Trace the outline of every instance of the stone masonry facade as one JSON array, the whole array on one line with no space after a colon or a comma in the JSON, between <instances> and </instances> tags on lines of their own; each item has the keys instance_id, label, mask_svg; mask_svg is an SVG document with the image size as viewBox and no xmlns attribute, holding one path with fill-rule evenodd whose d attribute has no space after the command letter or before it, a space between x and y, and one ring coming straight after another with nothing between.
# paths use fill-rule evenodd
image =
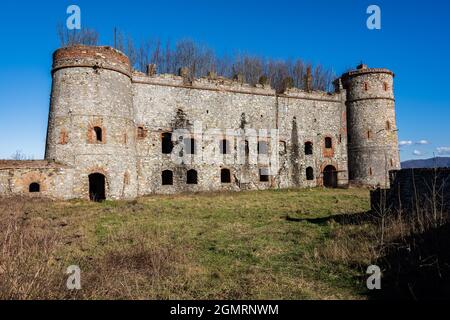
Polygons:
<instances>
[{"instance_id":1,"label":"stone masonry facade","mask_svg":"<svg viewBox=\"0 0 450 320\"><path fill-rule=\"evenodd\" d=\"M393 73L385 69L371 69L363 65L337 79L333 93L288 88L282 93L277 92L268 85L251 86L240 81L218 77L212 72L206 78L192 79L184 68L179 76L154 74L154 66L150 66L147 74L134 71L125 55L110 47L76 46L57 50L53 56L52 86L45 161L0 161L0 196L26 195L47 197L57 199L129 199L152 194L173 194L187 192L233 191L315 187L346 187L352 184L373 187L389 187L389 171L400 169L395 111Z\"/></svg>"}]
</instances>

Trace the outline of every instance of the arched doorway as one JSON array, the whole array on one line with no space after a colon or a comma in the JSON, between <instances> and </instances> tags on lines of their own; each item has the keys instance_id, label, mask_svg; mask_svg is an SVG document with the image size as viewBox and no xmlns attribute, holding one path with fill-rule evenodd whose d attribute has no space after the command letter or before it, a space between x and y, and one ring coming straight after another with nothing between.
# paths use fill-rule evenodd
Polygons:
<instances>
[{"instance_id":1,"label":"arched doorway","mask_svg":"<svg viewBox=\"0 0 450 320\"><path fill-rule=\"evenodd\" d=\"M40 184L35 182L29 185L29 192L32 193L39 193L41 191Z\"/></svg>"},{"instance_id":2,"label":"arched doorway","mask_svg":"<svg viewBox=\"0 0 450 320\"><path fill-rule=\"evenodd\" d=\"M329 188L337 188L338 184L338 182L337 171L335 167L331 165L327 166L326 166L323 171L323 183L324 187Z\"/></svg>"},{"instance_id":3,"label":"arched doorway","mask_svg":"<svg viewBox=\"0 0 450 320\"><path fill-rule=\"evenodd\" d=\"M89 176L89 192L90 200L93 201L100 202L106 200L105 185L106 180L104 175L99 173L95 173L90 175Z\"/></svg>"}]
</instances>

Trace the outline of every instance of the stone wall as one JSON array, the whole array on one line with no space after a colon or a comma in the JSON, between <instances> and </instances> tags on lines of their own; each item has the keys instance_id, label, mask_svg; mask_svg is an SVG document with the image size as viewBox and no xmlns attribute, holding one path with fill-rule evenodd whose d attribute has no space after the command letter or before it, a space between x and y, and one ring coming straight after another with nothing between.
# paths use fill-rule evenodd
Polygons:
<instances>
[{"instance_id":1,"label":"stone wall","mask_svg":"<svg viewBox=\"0 0 450 320\"><path fill-rule=\"evenodd\" d=\"M144 128L146 136L136 141L138 161L139 194L189 192L198 191L235 190L299 187L313 187L322 184L322 170L328 165L333 165L339 172L339 184L344 185L348 184L347 167L346 125L344 95L340 94L329 94L321 92L308 93L297 89L288 91L282 95L278 95L269 87L254 87L223 79L197 79L187 87L182 77L167 75L149 77L136 73L133 77L133 92L135 120L137 125ZM194 161L188 160L181 164L174 162L171 156L162 154L162 142L161 135L181 128L188 129L185 136L195 137L198 150ZM242 143L245 139L249 141L250 154L257 154L258 141L267 140L269 157L276 156L279 161L269 181L261 182L259 172L267 167L264 163L241 163L237 162ZM207 160L219 153L222 138L230 142L230 152L217 162L211 163ZM174 184L170 186L163 186L161 176L164 169L174 172ZM198 174L198 185L188 185L186 181L187 170L196 170ZM244 132L256 132L255 138L227 136L227 131ZM221 183L220 173L223 168L231 170L231 183ZM325 137L330 137L334 140L331 153L326 154L324 143ZM310 141L314 145L313 155L305 156L304 143ZM277 130L279 138L265 137L259 130ZM310 182L306 180L306 167L313 167L315 177ZM196 131L202 133L196 136Z\"/></svg>"},{"instance_id":2,"label":"stone wall","mask_svg":"<svg viewBox=\"0 0 450 320\"><path fill-rule=\"evenodd\" d=\"M390 179L391 189L378 189L371 192L371 206L373 211L378 212L388 211L391 212L401 212L411 213L421 211L426 211L433 212L434 208L438 212L450 212L450 169L441 169L406 169L390 172Z\"/></svg>"},{"instance_id":3,"label":"stone wall","mask_svg":"<svg viewBox=\"0 0 450 320\"><path fill-rule=\"evenodd\" d=\"M394 90L394 75L391 71L384 69L370 69L361 64L358 69L342 76L344 86L347 90L347 106L348 130L349 168L350 180L356 184L378 187L389 187L389 170L400 169L400 159L398 147L398 138L396 120Z\"/></svg>"},{"instance_id":4,"label":"stone wall","mask_svg":"<svg viewBox=\"0 0 450 320\"><path fill-rule=\"evenodd\" d=\"M18 195L22 196L39 197L68 200L74 197L72 187L73 176L74 170L63 165L45 161L0 161L0 196L14 196ZM35 184L39 186L39 192L30 192L30 185Z\"/></svg>"},{"instance_id":5,"label":"stone wall","mask_svg":"<svg viewBox=\"0 0 450 320\"><path fill-rule=\"evenodd\" d=\"M30 181L23 176L39 170L43 182L46 176L62 178L43 185L65 185L41 193L62 198L88 198L93 195L88 178L95 174L104 176L106 199L130 199L144 195L228 190L233 191L257 189L329 186L347 186L350 180L367 185L381 185L386 179L386 170L399 167L393 91L393 75L389 70L363 68L346 74L337 82L336 93L331 93L290 89L278 94L268 85L251 86L242 82L218 77L212 73L209 77L193 80L185 70L180 70L180 76L147 74L132 71L128 57L113 48L76 46L55 51L52 74L53 81L46 150L46 161L63 165L66 169L56 168L35 169L21 166L1 170L2 180L0 194L22 192ZM171 155L163 153L163 137L170 133L174 151ZM191 154L181 146L192 139L195 143L195 153ZM11 175L16 177L22 187L11 187ZM170 183L163 183L163 173L171 175ZM225 143L228 151L222 155L221 146ZM307 155L306 144L312 145L311 152ZM373 134L369 137L364 137L369 130Z\"/></svg>"},{"instance_id":6,"label":"stone wall","mask_svg":"<svg viewBox=\"0 0 450 320\"><path fill-rule=\"evenodd\" d=\"M46 153L46 160L54 160L74 168L76 173L73 183L73 196L81 198L89 199L88 175L101 172L106 178L106 195L108 199L134 198L137 194L137 184L135 142L136 127L134 122L131 75L131 68L127 57L113 49L105 47L94 48L90 47L63 48L54 53L53 82ZM96 129L100 132L100 140Z\"/></svg>"}]
</instances>

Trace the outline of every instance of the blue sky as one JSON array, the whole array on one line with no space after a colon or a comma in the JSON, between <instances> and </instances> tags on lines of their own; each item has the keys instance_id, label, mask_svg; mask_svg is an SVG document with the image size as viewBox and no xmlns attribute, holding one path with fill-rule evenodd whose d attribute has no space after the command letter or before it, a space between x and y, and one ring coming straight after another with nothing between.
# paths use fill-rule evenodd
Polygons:
<instances>
[{"instance_id":1,"label":"blue sky","mask_svg":"<svg viewBox=\"0 0 450 320\"><path fill-rule=\"evenodd\" d=\"M396 72L397 115L400 139L404 142L401 153L402 160L431 157L444 147L450 156L450 91L448 78L450 74L450 2L445 0L425 1L403 0L389 1L341 0L290 1L210 0L158 1L56 1L3 1L0 5L0 34L1 38L0 65L0 158L8 158L17 150L40 159L44 153L51 80L51 54L58 46L55 26L66 21L66 8L72 4L80 5L82 12L82 24L100 31L102 44L112 44L114 26L133 36L138 41L148 37L175 40L190 38L210 46L219 54L239 51L281 59L300 57L307 61L332 67L339 74L362 61L372 67L386 67ZM369 31L366 27L366 8L372 4L380 5L382 12L382 30Z\"/></svg>"}]
</instances>

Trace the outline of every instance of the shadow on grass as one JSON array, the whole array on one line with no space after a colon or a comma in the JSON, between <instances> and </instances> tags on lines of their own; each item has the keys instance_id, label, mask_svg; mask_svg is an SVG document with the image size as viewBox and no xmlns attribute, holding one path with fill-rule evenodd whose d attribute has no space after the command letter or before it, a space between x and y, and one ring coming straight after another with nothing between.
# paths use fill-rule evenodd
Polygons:
<instances>
[{"instance_id":1,"label":"shadow on grass","mask_svg":"<svg viewBox=\"0 0 450 320\"><path fill-rule=\"evenodd\" d=\"M370 212L361 212L363 213L349 214L341 214L333 215L325 217L317 218L294 218L287 215L286 220L290 222L306 222L322 226L327 224L330 222L335 222L344 225L356 225L368 223L377 223L378 218Z\"/></svg>"}]
</instances>

